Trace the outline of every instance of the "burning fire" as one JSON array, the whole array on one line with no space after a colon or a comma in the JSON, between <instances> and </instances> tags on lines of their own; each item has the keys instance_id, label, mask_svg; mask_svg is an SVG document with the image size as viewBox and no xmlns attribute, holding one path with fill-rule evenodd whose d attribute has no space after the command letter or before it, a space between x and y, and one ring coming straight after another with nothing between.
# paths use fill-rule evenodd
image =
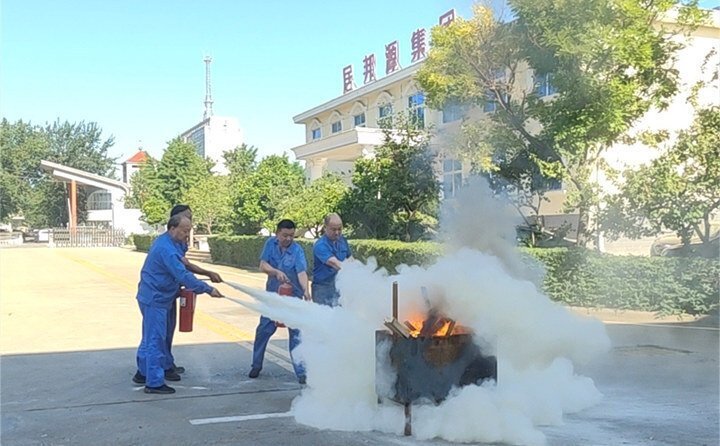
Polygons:
<instances>
[{"instance_id":1,"label":"burning fire","mask_svg":"<svg viewBox=\"0 0 720 446\"><path fill-rule=\"evenodd\" d=\"M452 324L454 327L454 321L447 320L442 320L436 321L433 328L435 328L431 335L431 336L436 337L442 337L447 336ZM420 337L422 332L423 327L430 321L415 320L410 321L405 322L406 327L410 330L410 335L413 337Z\"/></svg>"},{"instance_id":2,"label":"burning fire","mask_svg":"<svg viewBox=\"0 0 720 446\"><path fill-rule=\"evenodd\" d=\"M392 320L386 321L386 325L393 325L406 335L404 336L416 338L421 337L446 337L459 334L468 334L472 332L467 328L457 324L454 320L447 318L441 317L439 318L430 318L425 320L417 319L413 319L406 321L399 327L398 321L392 322ZM395 332L390 326L389 328Z\"/></svg>"},{"instance_id":3,"label":"burning fire","mask_svg":"<svg viewBox=\"0 0 720 446\"><path fill-rule=\"evenodd\" d=\"M394 335L409 338L420 338L449 337L455 334L470 334L473 332L467 328L457 325L455 321L444 316L437 308L433 308L430 304L427 288L421 286L421 291L424 299L428 307L428 312L424 320L419 319L417 315L401 324L398 319L398 291L397 282L393 282L393 317L385 320L384 324Z\"/></svg>"}]
</instances>

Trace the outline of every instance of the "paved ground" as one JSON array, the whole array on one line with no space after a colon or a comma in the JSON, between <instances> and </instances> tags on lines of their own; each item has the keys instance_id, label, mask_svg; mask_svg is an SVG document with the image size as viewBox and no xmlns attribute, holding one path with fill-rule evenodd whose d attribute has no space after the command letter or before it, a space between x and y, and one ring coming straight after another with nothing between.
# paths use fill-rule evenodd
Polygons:
<instances>
[{"instance_id":1,"label":"paved ground","mask_svg":"<svg viewBox=\"0 0 720 446\"><path fill-rule=\"evenodd\" d=\"M322 431L300 425L284 415L300 390L291 373L283 335L273 342L260 380L248 380L251 343L257 315L230 301L200 297L194 332L176 334L176 359L189 369L175 395L164 397L146 395L130 382L141 321L133 295L144 254L121 249L78 249L10 248L0 250L0 437L2 445L61 445L232 444L273 445L281 443L304 445L449 444L441 441L423 442L374 432L358 433ZM609 321L608 330L615 346L609 355L579 371L593 378L605 397L602 404L567 418L564 426L545 429L550 445L718 445L718 321L680 321L675 318L659 320L648 314L604 312L597 315ZM226 279L261 287L265 278L257 273L213 265ZM221 288L236 297L237 292Z\"/></svg>"}]
</instances>

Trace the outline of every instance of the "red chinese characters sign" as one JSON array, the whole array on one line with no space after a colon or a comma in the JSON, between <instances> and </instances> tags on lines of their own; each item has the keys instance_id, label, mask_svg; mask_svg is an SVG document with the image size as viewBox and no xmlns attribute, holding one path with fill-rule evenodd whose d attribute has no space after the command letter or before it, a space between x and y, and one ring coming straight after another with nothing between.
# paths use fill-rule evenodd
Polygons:
<instances>
[{"instance_id":1,"label":"red chinese characters sign","mask_svg":"<svg viewBox=\"0 0 720 446\"><path fill-rule=\"evenodd\" d=\"M412 33L411 42L411 60L413 63L421 60L427 56L426 39L426 30L423 28L419 28ZM386 64L385 71L386 75L390 74L402 68L400 64L398 40L385 45L385 56ZM364 85L376 80L376 59L374 53L364 57L363 62ZM347 93L351 91L355 88L352 65L349 65L343 68L343 93ZM439 25L444 26L450 25L455 19L455 10L451 9L439 17Z\"/></svg>"},{"instance_id":2,"label":"red chinese characters sign","mask_svg":"<svg viewBox=\"0 0 720 446\"><path fill-rule=\"evenodd\" d=\"M456 10L452 9L439 17L439 25L444 26L448 25L454 21L455 17L455 11Z\"/></svg>"},{"instance_id":3,"label":"red chinese characters sign","mask_svg":"<svg viewBox=\"0 0 720 446\"><path fill-rule=\"evenodd\" d=\"M425 39L425 29L418 29L413 32L411 40L412 56L412 62L415 62L421 59L425 58L426 54Z\"/></svg>"},{"instance_id":4,"label":"red chinese characters sign","mask_svg":"<svg viewBox=\"0 0 720 446\"><path fill-rule=\"evenodd\" d=\"M375 70L376 62L374 53L366 56L363 61L364 69L364 82L365 84L372 81L376 81Z\"/></svg>"},{"instance_id":5,"label":"red chinese characters sign","mask_svg":"<svg viewBox=\"0 0 720 446\"><path fill-rule=\"evenodd\" d=\"M395 41L385 46L386 66L386 74L390 74L400 68L399 59L399 50L398 41Z\"/></svg>"},{"instance_id":6,"label":"red chinese characters sign","mask_svg":"<svg viewBox=\"0 0 720 446\"><path fill-rule=\"evenodd\" d=\"M353 76L352 65L349 65L343 68L343 93L346 93L352 90L354 86Z\"/></svg>"}]
</instances>

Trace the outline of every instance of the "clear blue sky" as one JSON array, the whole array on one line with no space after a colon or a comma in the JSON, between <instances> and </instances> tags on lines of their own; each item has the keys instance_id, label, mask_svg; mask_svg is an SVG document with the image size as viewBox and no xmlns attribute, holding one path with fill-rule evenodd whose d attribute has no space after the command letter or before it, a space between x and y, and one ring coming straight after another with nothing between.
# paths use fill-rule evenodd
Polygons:
<instances>
[{"instance_id":1,"label":"clear blue sky","mask_svg":"<svg viewBox=\"0 0 720 446\"><path fill-rule=\"evenodd\" d=\"M362 61L365 54L376 53L378 75L384 72L384 45L398 39L402 66L410 63L410 39L414 29L433 27L441 14L453 8L462 16L469 17L472 0L365 0L361 2L305 0L232 1L141 0L3 0L1 14L0 113L11 121L21 119L38 124L60 120L98 122L105 135L116 137L112 155L127 158L137 150L139 142L154 156L160 156L168 140L202 120L205 70L202 56L211 54L214 115L238 117L247 143L258 146L261 155L286 151L304 142L303 127L292 122L293 116L342 94L342 67L353 63L357 85L362 84Z\"/></svg>"},{"instance_id":2,"label":"clear blue sky","mask_svg":"<svg viewBox=\"0 0 720 446\"><path fill-rule=\"evenodd\" d=\"M378 63L377 72L380 77L384 69L384 45L398 39L402 66L410 63L410 39L414 29L433 27L441 14L454 7L459 15L469 17L472 0L365 0L361 1L275 0L256 2L245 0L64 0L3 0L1 9L0 62L0 114L12 121L20 119L38 124L59 120L98 122L105 136L113 135L116 143L110 154L125 159L136 151L141 140L144 148L158 158L169 140L202 120L204 93L204 54L211 54L214 109L216 115L238 117L247 143L258 146L261 155L280 153L304 142L303 128L293 123L291 117L341 94L342 88L342 67L352 63L358 86L362 83L362 61L365 54L375 53ZM720 0L702 0L703 7L716 6Z\"/></svg>"}]
</instances>

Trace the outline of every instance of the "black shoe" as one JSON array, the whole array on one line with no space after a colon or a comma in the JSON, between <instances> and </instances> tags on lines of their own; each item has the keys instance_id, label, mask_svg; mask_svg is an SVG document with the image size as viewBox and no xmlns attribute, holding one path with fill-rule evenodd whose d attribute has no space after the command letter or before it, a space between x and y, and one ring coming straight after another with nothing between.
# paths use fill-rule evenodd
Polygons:
<instances>
[{"instance_id":1,"label":"black shoe","mask_svg":"<svg viewBox=\"0 0 720 446\"><path fill-rule=\"evenodd\" d=\"M146 386L144 389L144 393L151 394L171 394L175 393L175 389L169 386L163 384L162 386L158 387L150 387Z\"/></svg>"},{"instance_id":2,"label":"black shoe","mask_svg":"<svg viewBox=\"0 0 720 446\"><path fill-rule=\"evenodd\" d=\"M258 377L260 373L261 369L259 368L252 368L250 372L249 373L249 378L253 378L253 379Z\"/></svg>"},{"instance_id":3,"label":"black shoe","mask_svg":"<svg viewBox=\"0 0 720 446\"><path fill-rule=\"evenodd\" d=\"M300 376L298 379L299 384L304 385L306 385L306 376Z\"/></svg>"},{"instance_id":4,"label":"black shoe","mask_svg":"<svg viewBox=\"0 0 720 446\"><path fill-rule=\"evenodd\" d=\"M185 372L185 368L181 366L177 366L174 364L173 363L172 369L175 373L180 374L186 373Z\"/></svg>"},{"instance_id":5,"label":"black shoe","mask_svg":"<svg viewBox=\"0 0 720 446\"><path fill-rule=\"evenodd\" d=\"M171 369L172 370L166 370L164 373L164 378L169 381L180 381L181 379L180 375L175 372L175 371Z\"/></svg>"},{"instance_id":6,"label":"black shoe","mask_svg":"<svg viewBox=\"0 0 720 446\"><path fill-rule=\"evenodd\" d=\"M138 370L134 376L133 375L132 381L137 384L144 384L146 383L146 379Z\"/></svg>"}]
</instances>

